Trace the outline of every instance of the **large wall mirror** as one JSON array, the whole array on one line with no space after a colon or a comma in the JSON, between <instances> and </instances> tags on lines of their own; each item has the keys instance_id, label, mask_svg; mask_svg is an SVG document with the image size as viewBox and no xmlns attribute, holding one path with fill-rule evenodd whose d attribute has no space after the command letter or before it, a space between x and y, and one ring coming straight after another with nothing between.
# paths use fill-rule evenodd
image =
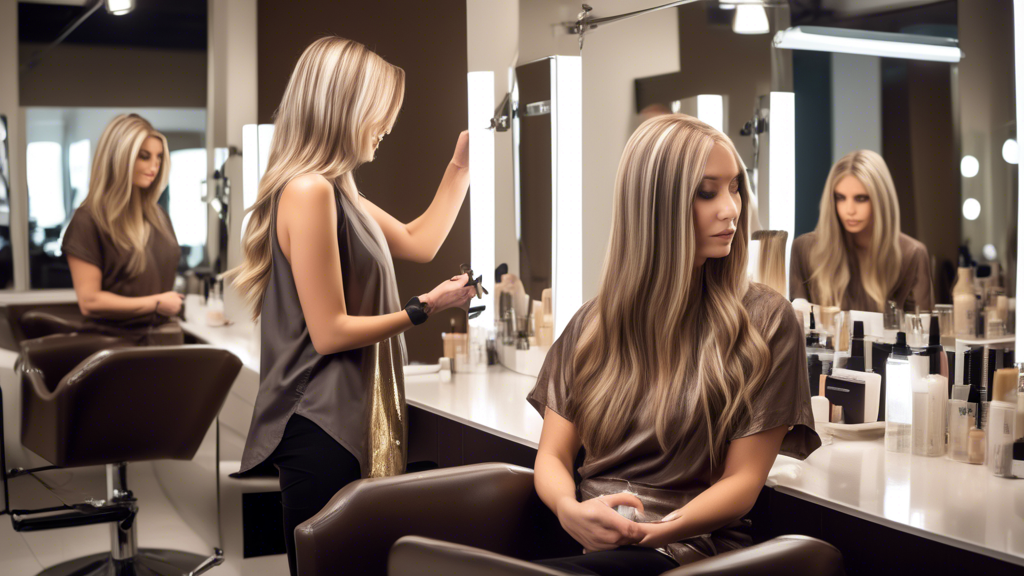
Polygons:
<instances>
[{"instance_id":1,"label":"large wall mirror","mask_svg":"<svg viewBox=\"0 0 1024 576\"><path fill-rule=\"evenodd\" d=\"M207 150L207 0L157 1L140 3L127 15L117 16L82 2L18 2L19 76L19 100L24 120L25 181L27 185L27 210L14 213L27 221L27 264L22 289L71 288L69 268L60 247L63 234L74 213L89 192L89 180L98 141L106 125L119 113L138 113L168 138L169 183L159 202L169 216L182 251L178 271L182 276L212 271L217 265L224 234L220 211L209 207L207 190L216 190L216 182L206 183L213 168ZM10 268L9 248L0 248L0 288L12 285L3 271ZM4 219L9 214L3 193ZM6 219L1 226L9 231Z\"/></svg>"}]
</instances>

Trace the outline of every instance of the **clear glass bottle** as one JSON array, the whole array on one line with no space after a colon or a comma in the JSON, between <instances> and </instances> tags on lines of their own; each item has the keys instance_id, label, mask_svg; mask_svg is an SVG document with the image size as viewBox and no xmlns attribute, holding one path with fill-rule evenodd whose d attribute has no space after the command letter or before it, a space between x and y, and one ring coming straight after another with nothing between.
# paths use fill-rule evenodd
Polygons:
<instances>
[{"instance_id":1,"label":"clear glass bottle","mask_svg":"<svg viewBox=\"0 0 1024 576\"><path fill-rule=\"evenodd\" d=\"M905 333L899 332L893 350L886 363L885 447L887 451L895 452L910 453L912 446L912 384L914 375L910 359L912 351L907 345Z\"/></svg>"}]
</instances>

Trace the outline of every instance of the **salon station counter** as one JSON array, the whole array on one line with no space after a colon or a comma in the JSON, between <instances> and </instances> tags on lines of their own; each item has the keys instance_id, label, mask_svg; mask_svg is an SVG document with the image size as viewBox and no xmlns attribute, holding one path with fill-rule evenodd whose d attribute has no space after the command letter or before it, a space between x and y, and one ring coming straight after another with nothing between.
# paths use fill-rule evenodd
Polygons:
<instances>
[{"instance_id":1,"label":"salon station counter","mask_svg":"<svg viewBox=\"0 0 1024 576\"><path fill-rule=\"evenodd\" d=\"M994 477L987 468L935 458L885 452L881 439L855 441L837 439L813 452L805 462L780 455L771 469L765 488L752 513L757 538L786 533L802 533L828 540L842 550L850 572L936 569L945 574L958 567L984 569L991 573L1020 573L1024 568L1024 481ZM482 373L456 373L446 380L436 373L406 375L406 392L409 409L409 470L426 461L441 467L496 461L532 466L544 421L525 399L536 379L495 366ZM243 501L260 506L258 499L272 500L277 478L233 479L228 475L237 470L259 383L259 327L247 322L218 328L184 321L183 328L195 341L229 349L243 361L243 368L220 414L219 425L208 436L209 446L198 455L219 453L219 466L212 461L195 464L220 478L221 528L224 550L245 548L246 564L258 574L262 562L282 559L273 547L254 554L226 514L241 520ZM155 467L165 487L187 482L188 463L169 462ZM170 497L177 507L187 506L187 497Z\"/></svg>"}]
</instances>

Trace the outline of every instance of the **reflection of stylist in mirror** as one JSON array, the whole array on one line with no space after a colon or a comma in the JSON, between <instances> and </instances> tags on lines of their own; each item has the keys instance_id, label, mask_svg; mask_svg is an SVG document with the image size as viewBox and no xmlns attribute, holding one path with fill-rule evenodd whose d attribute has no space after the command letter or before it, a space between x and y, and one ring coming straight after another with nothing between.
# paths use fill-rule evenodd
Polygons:
<instances>
[{"instance_id":1,"label":"reflection of stylist in mirror","mask_svg":"<svg viewBox=\"0 0 1024 576\"><path fill-rule=\"evenodd\" d=\"M882 157L874 152L863 149L844 156L830 171L821 200L819 220L814 231L797 237L792 246L790 277L790 299L803 298L824 306L837 306L844 310L883 311L886 301L893 300L900 309L930 311L933 305L929 257L925 245L900 231L900 209L891 175Z\"/></svg>"},{"instance_id":2,"label":"reflection of stylist in mirror","mask_svg":"<svg viewBox=\"0 0 1024 576\"><path fill-rule=\"evenodd\" d=\"M401 223L363 197L356 186L353 170L373 160L379 143L394 125L403 101L406 73L355 41L330 36L313 42L299 58L277 111L267 170L262 179L243 239L244 263L229 273L239 293L245 294L254 317L261 317L261 382L241 462L241 473L267 461L279 470L286 547L291 573L296 574L294 528L321 510L340 488L361 477L391 476L404 472L407 418L402 365L405 359L404 332L444 309L465 306L477 290L466 274L457 275L403 306L399 300L392 258L428 263L446 239L468 191L468 135L463 131L432 202L425 212L409 224Z\"/></svg>"},{"instance_id":3,"label":"reflection of stylist in mirror","mask_svg":"<svg viewBox=\"0 0 1024 576\"><path fill-rule=\"evenodd\" d=\"M88 195L74 214L64 235L62 249L67 257L80 310L87 319L85 328L136 339L141 343L181 343L180 328L169 320L181 310L182 295L172 291L180 255L180 250L169 217L157 203L167 184L169 170L168 147L165 137L146 120L135 114L122 114L112 120L99 138L92 166Z\"/></svg>"}]
</instances>

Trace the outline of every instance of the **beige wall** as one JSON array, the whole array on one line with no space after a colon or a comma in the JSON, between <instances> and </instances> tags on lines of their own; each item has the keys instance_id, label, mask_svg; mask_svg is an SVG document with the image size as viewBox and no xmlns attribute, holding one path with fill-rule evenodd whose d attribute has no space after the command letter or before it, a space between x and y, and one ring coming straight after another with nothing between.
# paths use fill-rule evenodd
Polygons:
<instances>
[{"instance_id":1,"label":"beige wall","mask_svg":"<svg viewBox=\"0 0 1024 576\"><path fill-rule=\"evenodd\" d=\"M91 106L114 107L119 106L206 107L207 57L204 51L169 50L146 48L62 44L47 53L35 67L20 74L20 106ZM40 44L21 44L18 49L19 60L24 63L38 50L45 46Z\"/></svg>"}]
</instances>

